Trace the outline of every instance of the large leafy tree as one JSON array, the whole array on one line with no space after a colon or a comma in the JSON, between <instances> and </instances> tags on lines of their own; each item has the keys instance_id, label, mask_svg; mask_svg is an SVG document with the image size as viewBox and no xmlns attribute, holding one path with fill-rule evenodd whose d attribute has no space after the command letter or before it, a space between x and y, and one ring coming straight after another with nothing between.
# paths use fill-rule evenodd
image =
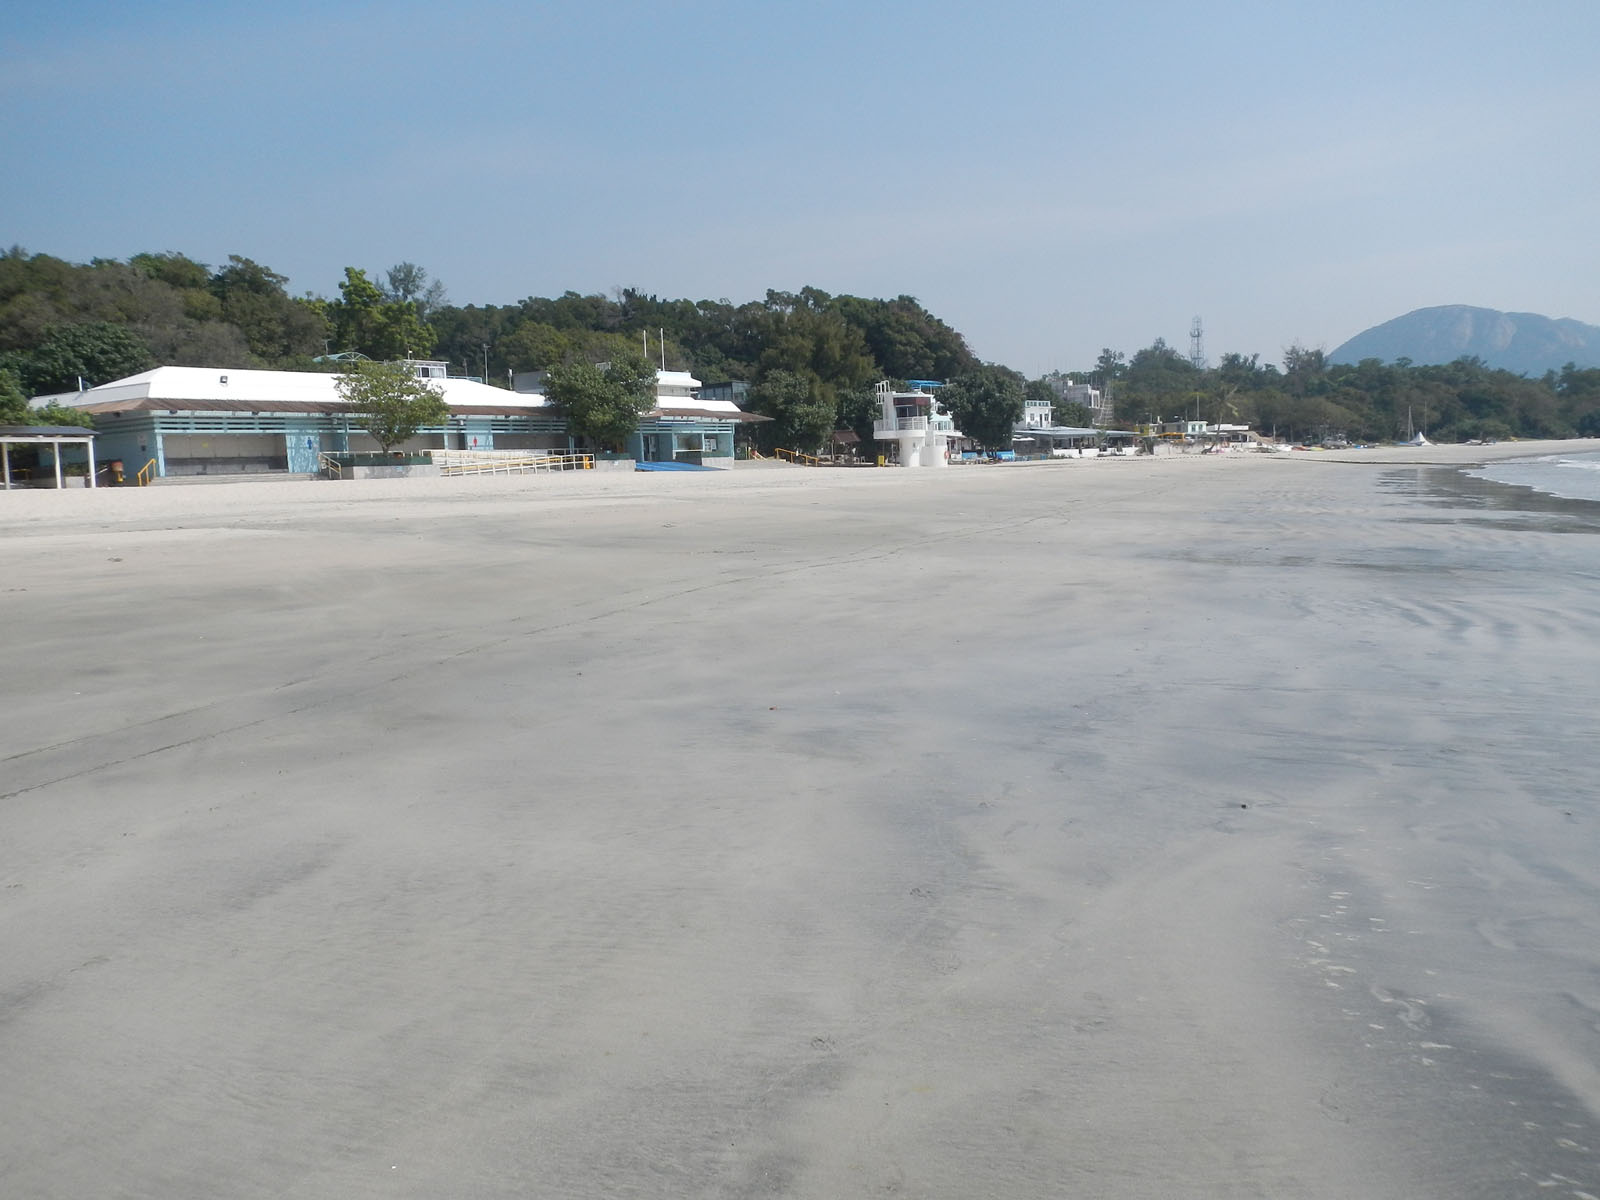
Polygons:
<instances>
[{"instance_id":1,"label":"large leafy tree","mask_svg":"<svg viewBox=\"0 0 1600 1200\"><path fill-rule=\"evenodd\" d=\"M138 253L129 258L128 265L149 277L182 291L195 290L204 292L208 290L211 278L210 268L205 264L198 262L177 251L168 251L157 253Z\"/></svg>"},{"instance_id":2,"label":"large leafy tree","mask_svg":"<svg viewBox=\"0 0 1600 1200\"><path fill-rule=\"evenodd\" d=\"M389 268L385 275L385 283L381 289L386 299L393 303L414 305L418 318L425 321L445 303L446 289L440 280L430 278L426 270L408 260Z\"/></svg>"},{"instance_id":3,"label":"large leafy tree","mask_svg":"<svg viewBox=\"0 0 1600 1200\"><path fill-rule=\"evenodd\" d=\"M0 367L0 425L43 426L73 426L92 427L93 419L88 413L76 408L60 405L53 401L39 408L31 408L14 373Z\"/></svg>"},{"instance_id":4,"label":"large leafy tree","mask_svg":"<svg viewBox=\"0 0 1600 1200\"><path fill-rule=\"evenodd\" d=\"M426 356L432 351L436 338L434 330L420 319L414 301L392 300L358 268L346 267L344 280L339 284L340 300L329 302L324 308L338 346L341 351L358 351L373 359L392 360Z\"/></svg>"},{"instance_id":5,"label":"large leafy tree","mask_svg":"<svg viewBox=\"0 0 1600 1200\"><path fill-rule=\"evenodd\" d=\"M31 394L76 390L80 379L90 387L144 371L154 364L149 347L139 336L120 324L104 321L53 327L32 351L11 356L23 387Z\"/></svg>"},{"instance_id":6,"label":"large leafy tree","mask_svg":"<svg viewBox=\"0 0 1600 1200\"><path fill-rule=\"evenodd\" d=\"M222 318L240 329L251 353L268 364L324 353L329 333L324 317L316 303L291 298L286 291L287 278L249 259L231 254L227 264L211 275L210 290L220 303Z\"/></svg>"},{"instance_id":7,"label":"large leafy tree","mask_svg":"<svg viewBox=\"0 0 1600 1200\"><path fill-rule=\"evenodd\" d=\"M363 425L385 453L393 446L410 438L423 427L442 424L448 419L449 411L440 391L434 386L418 378L407 364L364 361L352 364L352 369L340 376L335 385L342 398L350 405Z\"/></svg>"},{"instance_id":8,"label":"large leafy tree","mask_svg":"<svg viewBox=\"0 0 1600 1200\"><path fill-rule=\"evenodd\" d=\"M823 396L820 381L809 373L777 370L768 373L751 390L751 405L754 410L773 418L761 431L761 439L769 447L783 447L809 452L815 451L833 430L838 412L837 403Z\"/></svg>"},{"instance_id":9,"label":"large leafy tree","mask_svg":"<svg viewBox=\"0 0 1600 1200\"><path fill-rule=\"evenodd\" d=\"M1307 348L1296 343L1283 350L1283 366L1287 389L1297 397L1317 394L1325 389L1319 387L1327 371L1326 357L1322 350Z\"/></svg>"},{"instance_id":10,"label":"large leafy tree","mask_svg":"<svg viewBox=\"0 0 1600 1200\"><path fill-rule=\"evenodd\" d=\"M1024 409L1024 380L1018 373L999 365L985 365L961 376L939 392L939 399L955 420L958 430L987 448L1002 449L1010 446L1015 425L1021 420Z\"/></svg>"},{"instance_id":11,"label":"large leafy tree","mask_svg":"<svg viewBox=\"0 0 1600 1200\"><path fill-rule=\"evenodd\" d=\"M796 294L769 291L761 313L755 315L762 347L757 362L760 377L777 370L809 375L816 380L819 401L836 407L838 392L867 385L880 375L859 329L848 324L832 307L829 294L809 287Z\"/></svg>"},{"instance_id":12,"label":"large leafy tree","mask_svg":"<svg viewBox=\"0 0 1600 1200\"><path fill-rule=\"evenodd\" d=\"M573 356L575 346L569 334L541 322L526 322L498 345L497 349L509 368L515 371L548 370Z\"/></svg>"},{"instance_id":13,"label":"large leafy tree","mask_svg":"<svg viewBox=\"0 0 1600 1200\"><path fill-rule=\"evenodd\" d=\"M1091 428L1094 422L1094 413L1086 406L1077 402L1058 401L1053 408L1053 420L1056 425L1078 428Z\"/></svg>"},{"instance_id":14,"label":"large leafy tree","mask_svg":"<svg viewBox=\"0 0 1600 1200\"><path fill-rule=\"evenodd\" d=\"M1095 372L1100 378L1103 384L1121 378L1127 367L1124 353L1105 346L1096 360Z\"/></svg>"},{"instance_id":15,"label":"large leafy tree","mask_svg":"<svg viewBox=\"0 0 1600 1200\"><path fill-rule=\"evenodd\" d=\"M655 405L656 370L640 354L619 354L600 366L580 359L557 367L550 372L546 385L546 396L564 411L569 433L586 438L605 450L620 451L628 437L637 428L640 418Z\"/></svg>"},{"instance_id":16,"label":"large leafy tree","mask_svg":"<svg viewBox=\"0 0 1600 1200\"><path fill-rule=\"evenodd\" d=\"M30 415L27 397L22 388L20 380L14 371L0 366L0 424L20 425L29 423Z\"/></svg>"},{"instance_id":17,"label":"large leafy tree","mask_svg":"<svg viewBox=\"0 0 1600 1200\"><path fill-rule=\"evenodd\" d=\"M829 307L860 332L882 378L948 380L965 373L979 365L959 333L927 311L914 297L903 295L893 300L867 299L851 296L835 296Z\"/></svg>"},{"instance_id":18,"label":"large leafy tree","mask_svg":"<svg viewBox=\"0 0 1600 1200\"><path fill-rule=\"evenodd\" d=\"M850 430L856 434L860 453L866 457L875 453L874 446L875 423L881 414L879 402L873 388L862 387L840 391L834 428Z\"/></svg>"}]
</instances>

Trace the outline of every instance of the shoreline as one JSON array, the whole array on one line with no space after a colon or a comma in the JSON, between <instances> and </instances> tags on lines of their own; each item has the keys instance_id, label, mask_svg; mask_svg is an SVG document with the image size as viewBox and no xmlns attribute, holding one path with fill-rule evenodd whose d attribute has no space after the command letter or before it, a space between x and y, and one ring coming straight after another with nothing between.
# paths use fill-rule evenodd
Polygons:
<instances>
[{"instance_id":1,"label":"shoreline","mask_svg":"<svg viewBox=\"0 0 1600 1200\"><path fill-rule=\"evenodd\" d=\"M1014 464L953 466L941 471L783 467L762 469L738 466L716 474L584 473L432 479L335 481L260 481L165 485L153 488L19 489L0 494L0 536L21 531L42 532L95 520L194 518L260 508L352 508L381 503L467 505L526 497L555 502L621 501L649 495L671 500L729 489L779 491L802 486L830 492L839 488L929 486L945 481L952 490L978 479L1061 473L1079 483L1174 468L1176 464L1320 463L1380 467L1417 466L1461 469L1560 452L1600 452L1600 438L1474 446L1433 447L1425 456L1408 447L1381 447L1358 451L1169 455Z\"/></svg>"}]
</instances>

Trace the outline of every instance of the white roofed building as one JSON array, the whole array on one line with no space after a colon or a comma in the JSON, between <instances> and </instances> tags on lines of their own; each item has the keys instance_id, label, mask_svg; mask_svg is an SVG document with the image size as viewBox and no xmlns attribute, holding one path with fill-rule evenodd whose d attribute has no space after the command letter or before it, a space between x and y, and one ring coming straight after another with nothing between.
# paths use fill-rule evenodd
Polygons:
<instances>
[{"instance_id":1,"label":"white roofed building","mask_svg":"<svg viewBox=\"0 0 1600 1200\"><path fill-rule=\"evenodd\" d=\"M765 416L743 412L733 400L701 396L701 381L688 372L657 370L656 406L641 418L638 432L628 441L627 454L641 462L672 462L703 465L731 465L734 455L734 433L738 424L769 420Z\"/></svg>"},{"instance_id":2,"label":"white roofed building","mask_svg":"<svg viewBox=\"0 0 1600 1200\"><path fill-rule=\"evenodd\" d=\"M880 409L879 417L874 423L875 441L895 443L898 465L910 468L942 468L948 465L948 449L950 441L961 436L955 427L954 420L944 412L931 390L939 384L922 381L911 381L912 391L898 393L888 381L880 381L875 390Z\"/></svg>"},{"instance_id":3,"label":"white roofed building","mask_svg":"<svg viewBox=\"0 0 1600 1200\"><path fill-rule=\"evenodd\" d=\"M101 458L123 460L133 472L153 460L155 475L285 472L314 474L321 453L371 452L379 449L337 390L335 373L167 366L75 393L34 399L39 407L51 400L86 411L94 418ZM413 453L432 449L568 451L581 448L567 432L563 416L541 391L497 389L473 379L446 376L445 362L413 362L416 373L438 389L451 412L445 424L424 429L397 449ZM655 457L686 462L733 461L733 429L739 421L755 420L729 401L700 401L694 393L699 384L688 372L658 372L657 405L642 421L625 457Z\"/></svg>"},{"instance_id":4,"label":"white roofed building","mask_svg":"<svg viewBox=\"0 0 1600 1200\"><path fill-rule=\"evenodd\" d=\"M337 390L335 373L165 366L65 396L36 398L36 405L53 399L92 415L104 457L124 460L133 471L154 459L156 476L270 472L313 473L323 452L370 452L379 449ZM469 379L443 377L444 363L414 362L417 373L440 391L451 412L445 425L424 429L398 449L408 451L448 448L568 449L569 438L543 395L514 393Z\"/></svg>"}]
</instances>

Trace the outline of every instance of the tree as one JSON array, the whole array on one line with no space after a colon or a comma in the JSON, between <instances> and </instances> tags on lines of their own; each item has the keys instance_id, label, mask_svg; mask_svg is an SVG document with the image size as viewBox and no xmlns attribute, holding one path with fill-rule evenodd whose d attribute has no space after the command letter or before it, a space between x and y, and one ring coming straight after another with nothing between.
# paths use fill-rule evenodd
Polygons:
<instances>
[{"instance_id":1,"label":"tree","mask_svg":"<svg viewBox=\"0 0 1600 1200\"><path fill-rule=\"evenodd\" d=\"M1297 343L1283 349L1283 369L1289 391L1297 397L1304 396L1315 390L1315 384L1325 375L1327 367L1326 356L1321 349L1309 349Z\"/></svg>"},{"instance_id":2,"label":"tree","mask_svg":"<svg viewBox=\"0 0 1600 1200\"><path fill-rule=\"evenodd\" d=\"M939 392L939 399L955 420L958 430L987 448L1009 448L1015 425L1021 420L1024 409L1024 383L1021 376L1005 367L987 364L957 379Z\"/></svg>"},{"instance_id":3,"label":"tree","mask_svg":"<svg viewBox=\"0 0 1600 1200\"><path fill-rule=\"evenodd\" d=\"M402 262L386 271L386 284L381 290L391 303L413 304L419 318L426 322L446 301L446 290L440 280L430 280L427 271L411 262Z\"/></svg>"},{"instance_id":4,"label":"tree","mask_svg":"<svg viewBox=\"0 0 1600 1200\"><path fill-rule=\"evenodd\" d=\"M600 366L580 360L550 370L546 383L546 396L564 411L569 434L587 438L605 450L620 451L628 438L637 428L640 418L655 405L656 371L640 354L620 354Z\"/></svg>"},{"instance_id":5,"label":"tree","mask_svg":"<svg viewBox=\"0 0 1600 1200\"><path fill-rule=\"evenodd\" d=\"M437 339L434 330L419 318L415 302L389 300L362 270L347 267L339 288L342 299L326 304L326 315L333 328L337 348L342 351L359 351L374 359L398 359L429 355Z\"/></svg>"},{"instance_id":6,"label":"tree","mask_svg":"<svg viewBox=\"0 0 1600 1200\"><path fill-rule=\"evenodd\" d=\"M842 295L833 298L828 307L861 332L876 364L878 376L900 379L951 379L979 366L960 334L925 310L915 298L905 294L891 301Z\"/></svg>"},{"instance_id":7,"label":"tree","mask_svg":"<svg viewBox=\"0 0 1600 1200\"><path fill-rule=\"evenodd\" d=\"M408 364L364 361L352 364L353 369L338 377L335 385L340 395L351 407L385 454L392 446L408 439L425 426L442 424L448 419L449 411L438 389L418 378Z\"/></svg>"},{"instance_id":8,"label":"tree","mask_svg":"<svg viewBox=\"0 0 1600 1200\"><path fill-rule=\"evenodd\" d=\"M816 450L833 429L838 410L837 403L823 396L820 381L808 373L775 369L767 373L751 390L751 405L756 411L774 418L761 432L762 441L770 448L779 446L811 452Z\"/></svg>"},{"instance_id":9,"label":"tree","mask_svg":"<svg viewBox=\"0 0 1600 1200\"><path fill-rule=\"evenodd\" d=\"M76 390L80 379L87 385L96 385L138 373L154 365L149 348L143 340L121 325L111 322L89 322L51 328L37 348L18 357L22 385L32 394Z\"/></svg>"},{"instance_id":10,"label":"tree","mask_svg":"<svg viewBox=\"0 0 1600 1200\"><path fill-rule=\"evenodd\" d=\"M77 426L89 428L93 427L93 418L89 413L77 408L62 405L53 400L41 407L29 410L27 418L20 423L26 425L57 426Z\"/></svg>"},{"instance_id":11,"label":"tree","mask_svg":"<svg viewBox=\"0 0 1600 1200\"><path fill-rule=\"evenodd\" d=\"M850 325L831 306L831 296L809 286L797 294L769 291L758 312L750 314L760 341L757 366L761 375L780 370L811 375L817 382L819 400L836 407L838 391L867 386L879 374L860 330Z\"/></svg>"},{"instance_id":12,"label":"tree","mask_svg":"<svg viewBox=\"0 0 1600 1200\"><path fill-rule=\"evenodd\" d=\"M1096 371L1105 383L1121 378L1126 368L1125 356L1123 352L1107 347L1102 349L1096 363Z\"/></svg>"},{"instance_id":13,"label":"tree","mask_svg":"<svg viewBox=\"0 0 1600 1200\"><path fill-rule=\"evenodd\" d=\"M20 380L14 371L0 366L0 424L28 424L31 417L26 396L22 389Z\"/></svg>"},{"instance_id":14,"label":"tree","mask_svg":"<svg viewBox=\"0 0 1600 1200\"><path fill-rule=\"evenodd\" d=\"M207 291L211 276L207 265L196 261L177 251L167 251L159 253L142 253L131 256L128 261L129 266L152 278L182 291L194 289Z\"/></svg>"},{"instance_id":15,"label":"tree","mask_svg":"<svg viewBox=\"0 0 1600 1200\"><path fill-rule=\"evenodd\" d=\"M866 458L875 454L875 425L881 414L880 405L874 389L862 387L839 392L835 428L848 428L857 435L860 453Z\"/></svg>"},{"instance_id":16,"label":"tree","mask_svg":"<svg viewBox=\"0 0 1600 1200\"><path fill-rule=\"evenodd\" d=\"M1078 402L1056 401L1053 418L1055 425L1079 428L1092 428L1094 419L1094 415L1088 407Z\"/></svg>"},{"instance_id":17,"label":"tree","mask_svg":"<svg viewBox=\"0 0 1600 1200\"><path fill-rule=\"evenodd\" d=\"M219 302L223 318L240 329L251 353L269 363L325 352L329 330L319 302L291 299L285 289L287 278L249 259L230 254L228 264L218 269L210 278L209 291Z\"/></svg>"},{"instance_id":18,"label":"tree","mask_svg":"<svg viewBox=\"0 0 1600 1200\"><path fill-rule=\"evenodd\" d=\"M573 345L570 336L548 325L537 322L526 322L497 346L498 352L513 371L528 371L547 370L563 361L572 353Z\"/></svg>"}]
</instances>

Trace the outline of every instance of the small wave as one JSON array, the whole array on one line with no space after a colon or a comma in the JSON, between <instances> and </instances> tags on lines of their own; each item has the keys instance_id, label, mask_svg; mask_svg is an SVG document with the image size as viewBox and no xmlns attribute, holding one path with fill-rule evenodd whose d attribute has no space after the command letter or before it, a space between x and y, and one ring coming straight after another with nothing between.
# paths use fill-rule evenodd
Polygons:
<instances>
[{"instance_id":1,"label":"small wave","mask_svg":"<svg viewBox=\"0 0 1600 1200\"><path fill-rule=\"evenodd\" d=\"M1467 471L1468 475L1493 482L1524 487L1549 495L1567 499L1600 501L1600 454L1558 454L1504 460Z\"/></svg>"}]
</instances>

